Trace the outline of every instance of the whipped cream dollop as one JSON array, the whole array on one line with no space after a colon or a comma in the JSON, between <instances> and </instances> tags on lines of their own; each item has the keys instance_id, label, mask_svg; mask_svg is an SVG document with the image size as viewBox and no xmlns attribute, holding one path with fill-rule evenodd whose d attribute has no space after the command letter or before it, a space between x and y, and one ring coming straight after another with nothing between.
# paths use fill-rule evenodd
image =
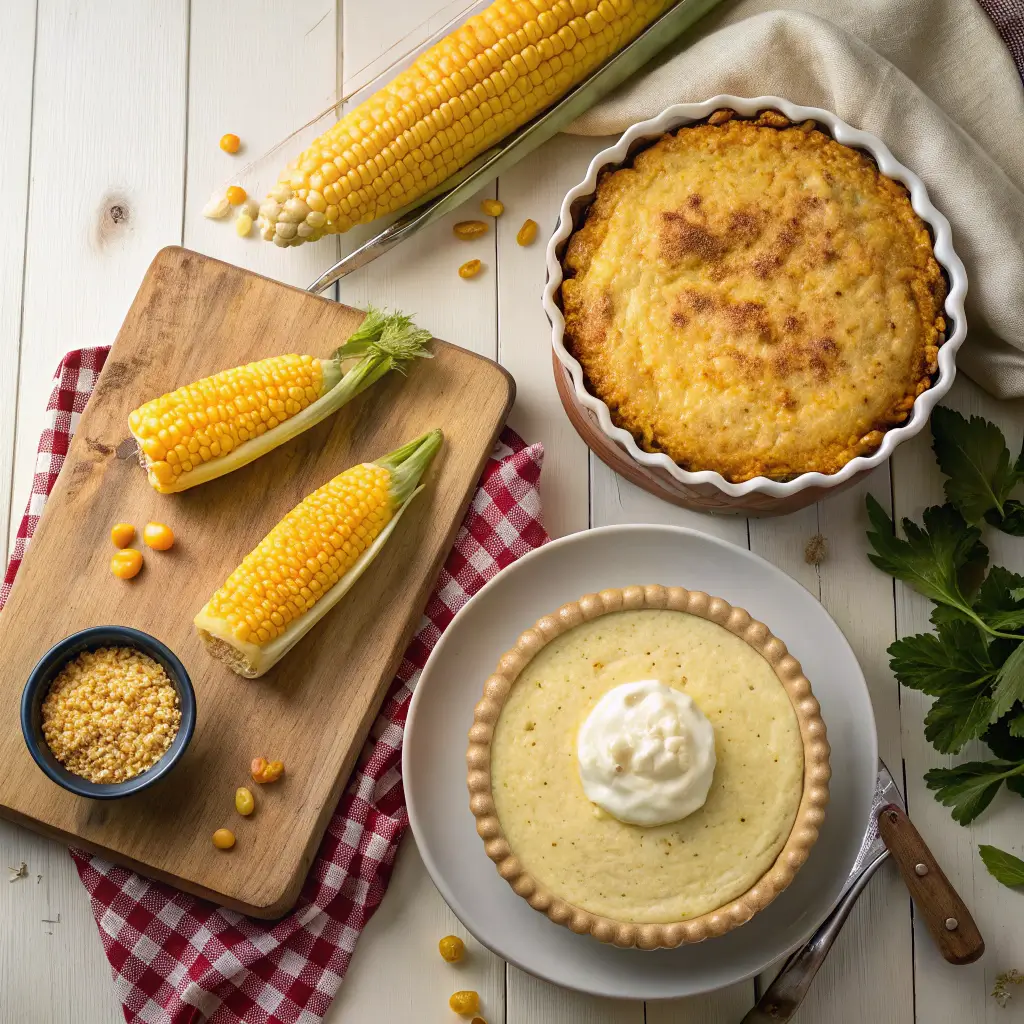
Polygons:
<instances>
[{"instance_id":1,"label":"whipped cream dollop","mask_svg":"<svg viewBox=\"0 0 1024 1024\"><path fill-rule=\"evenodd\" d=\"M689 696L654 679L616 685L599 700L582 725L577 738L578 767L585 794L590 801L614 817L629 824L652 826L677 821L697 811L706 802L716 764L713 726Z\"/></svg>"}]
</instances>

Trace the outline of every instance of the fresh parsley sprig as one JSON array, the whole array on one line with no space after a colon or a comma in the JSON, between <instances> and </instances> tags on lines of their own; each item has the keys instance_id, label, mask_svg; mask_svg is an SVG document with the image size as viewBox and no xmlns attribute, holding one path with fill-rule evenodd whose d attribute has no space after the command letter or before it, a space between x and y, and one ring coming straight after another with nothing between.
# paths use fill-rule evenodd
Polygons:
<instances>
[{"instance_id":1,"label":"fresh parsley sprig","mask_svg":"<svg viewBox=\"0 0 1024 1024\"><path fill-rule=\"evenodd\" d=\"M1024 537L1024 502L1010 498L1010 493L1024 478L1024 449L1013 464L1004 436L996 425L980 417L972 416L969 420L954 410L940 406L933 411L932 420L933 446L940 468L947 478L944 485L947 498L971 524L983 520L1012 535Z\"/></svg>"},{"instance_id":2,"label":"fresh parsley sprig","mask_svg":"<svg viewBox=\"0 0 1024 1024\"><path fill-rule=\"evenodd\" d=\"M982 541L981 524L986 523L1013 535L1024 536L1024 503L1009 495L1024 479L1024 451L1014 463L999 427L977 416L968 420L955 411L940 407L932 413L933 447L945 480L946 504L925 509L922 524L902 519L903 538L875 498L867 497L872 563L935 602L931 618L936 632L901 638L889 647L890 665L899 683L935 698L925 720L925 736L940 753L958 754L970 740L982 739L995 757L926 772L925 782L958 823L966 825L983 813L1003 786L1024 798L1024 577L1000 566L988 567L989 553ZM980 852L988 870L1004 885L1024 885L1024 861L995 847L983 846Z\"/></svg>"}]
</instances>

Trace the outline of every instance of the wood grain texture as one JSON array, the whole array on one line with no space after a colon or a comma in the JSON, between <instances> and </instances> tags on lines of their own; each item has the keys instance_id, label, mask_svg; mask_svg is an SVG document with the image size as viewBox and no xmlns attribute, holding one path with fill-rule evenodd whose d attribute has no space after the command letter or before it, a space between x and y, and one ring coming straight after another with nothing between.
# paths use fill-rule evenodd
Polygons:
<instances>
[{"instance_id":1,"label":"wood grain texture","mask_svg":"<svg viewBox=\"0 0 1024 1024\"><path fill-rule=\"evenodd\" d=\"M901 693L902 746L904 751L907 812L973 915L988 947L985 956L973 964L957 968L945 963L919 916L914 917L914 969L917 1024L1023 1024L1024 999L1016 998L1004 1011L989 997L997 974L1012 969L1021 969L1024 958L1024 913L1015 910L1016 895L988 874L978 854L978 844L989 844L1021 854L1021 831L1024 809L1021 798L1004 790L970 827L961 827L951 819L949 809L938 803L922 781L925 770L991 758L989 748L980 741L969 742L958 756L940 755L924 737L923 720L933 700L926 695L905 689ZM925 433L897 449L893 459L894 514L920 521L923 508L944 501L942 479ZM968 380L960 376L942 403L968 415L982 415L1000 425L1012 452L1020 451L1024 418L1024 402L996 402ZM896 586L896 625L899 636L931 630L931 603L899 582ZM986 527L982 538L990 551L990 562L1019 573L1024 572L1024 541Z\"/></svg>"},{"instance_id":2,"label":"wood grain texture","mask_svg":"<svg viewBox=\"0 0 1024 1024\"><path fill-rule=\"evenodd\" d=\"M429 593L514 394L511 378L493 363L436 341L433 359L418 364L406 380L395 373L330 419L237 473L176 496L156 495L138 465L113 453L126 434L127 414L142 400L224 368L297 347L325 355L351 333L361 313L182 249L165 249L156 257L103 370L0 624L0 643L13 652L0 671L0 692L12 707L34 662L58 639L87 625L111 622L139 627L167 642L187 666L198 695L197 729L188 753L173 774L140 796L97 806L76 798L48 782L30 761L12 715L0 729L0 755L10 768L0 783L0 811L22 822L98 850L158 878L257 916L276 917L294 902L327 822ZM203 652L190 622L196 611L261 537L305 495L353 463L372 460L434 426L444 430L447 443L426 477L428 485L372 567L334 614L324 619L287 658L257 683L243 682ZM168 521L179 541L167 556L149 552L143 574L127 586L109 573L109 526L119 519ZM260 809L250 822L230 814L231 796L256 753L284 760L284 783L259 790ZM225 823L234 827L240 843L228 857L212 854L208 836ZM471 413L456 399L466 388L475 395ZM67 594L66 579L89 581Z\"/></svg>"},{"instance_id":3,"label":"wood grain texture","mask_svg":"<svg viewBox=\"0 0 1024 1024\"><path fill-rule=\"evenodd\" d=\"M879 831L893 858L923 920L944 959L955 966L973 963L984 954L985 944L969 911L907 815L901 808L891 804L878 815Z\"/></svg>"}]
</instances>

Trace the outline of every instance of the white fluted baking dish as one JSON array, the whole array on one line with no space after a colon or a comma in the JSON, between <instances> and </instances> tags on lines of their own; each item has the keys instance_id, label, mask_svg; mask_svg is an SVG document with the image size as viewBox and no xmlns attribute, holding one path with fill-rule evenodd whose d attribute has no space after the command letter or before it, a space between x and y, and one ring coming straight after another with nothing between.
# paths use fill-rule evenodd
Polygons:
<instances>
[{"instance_id":1,"label":"white fluted baking dish","mask_svg":"<svg viewBox=\"0 0 1024 1024\"><path fill-rule=\"evenodd\" d=\"M955 374L955 356L966 335L964 304L967 282L964 266L954 250L949 222L932 204L921 178L894 158L887 146L876 136L853 127L828 110L798 105L779 97L767 96L752 98L718 95L700 103L672 105L656 117L629 127L615 145L598 153L589 164L587 176L563 198L559 219L546 251L547 280L542 301L551 325L556 378L564 405L574 425L603 460L643 487L679 504L725 512L768 515L788 512L810 504L887 460L898 444L921 431L935 406L951 387ZM785 482L761 476L735 484L714 471L687 471L665 454L642 451L630 433L614 424L607 404L587 390L583 367L564 345L565 325L561 307L562 260L569 237L581 223L595 194L601 171L625 165L638 150L668 132L702 120L725 107L746 118L767 110L777 110L796 124L811 119L840 143L869 153L882 174L901 182L908 190L913 209L930 230L935 257L946 278L948 288L944 306L947 328L938 355L938 367L931 386L918 397L906 422L888 429L879 448L873 454L855 457L834 474L807 472Z\"/></svg>"}]
</instances>

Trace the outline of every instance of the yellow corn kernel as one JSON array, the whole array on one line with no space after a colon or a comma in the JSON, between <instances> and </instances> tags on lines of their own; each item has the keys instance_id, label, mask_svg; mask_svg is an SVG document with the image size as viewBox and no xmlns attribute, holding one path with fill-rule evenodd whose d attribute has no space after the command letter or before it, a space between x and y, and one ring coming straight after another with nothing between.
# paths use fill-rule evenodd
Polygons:
<instances>
[{"instance_id":1,"label":"yellow corn kernel","mask_svg":"<svg viewBox=\"0 0 1024 1024\"><path fill-rule=\"evenodd\" d=\"M172 529L163 523L150 522L145 525L143 532L143 539L145 544L154 550L163 551L169 550L173 546L175 538Z\"/></svg>"},{"instance_id":2,"label":"yellow corn kernel","mask_svg":"<svg viewBox=\"0 0 1024 1024\"><path fill-rule=\"evenodd\" d=\"M465 279L469 279L477 276L482 268L482 262L478 259L473 259L461 265L458 270L459 276Z\"/></svg>"},{"instance_id":3,"label":"yellow corn kernel","mask_svg":"<svg viewBox=\"0 0 1024 1024\"><path fill-rule=\"evenodd\" d=\"M239 186L233 185L226 190L226 197L231 205L236 206L240 205L246 200L247 196L245 189Z\"/></svg>"},{"instance_id":4,"label":"yellow corn kernel","mask_svg":"<svg viewBox=\"0 0 1024 1024\"><path fill-rule=\"evenodd\" d=\"M256 757L251 764L251 777L260 784L270 783L278 780L283 773L284 767L281 761L269 761L264 757Z\"/></svg>"},{"instance_id":5,"label":"yellow corn kernel","mask_svg":"<svg viewBox=\"0 0 1024 1024\"><path fill-rule=\"evenodd\" d=\"M312 608L317 599L345 575L390 520L394 512L389 498L390 470L374 464L362 464L349 469L316 490L284 517L243 561L208 602L203 614L234 624L234 638L262 645L279 636L293 619ZM323 572L322 590L307 596L301 592L316 572ZM268 593L263 581L281 577L281 585ZM274 612L282 619L282 625L274 621ZM326 556L322 563L317 556Z\"/></svg>"},{"instance_id":6,"label":"yellow corn kernel","mask_svg":"<svg viewBox=\"0 0 1024 1024\"><path fill-rule=\"evenodd\" d=\"M322 361L310 356L293 354L272 357L247 365L226 370L149 401L130 414L129 425L147 459L151 483L158 488L169 485L188 469L228 453L245 441L263 432L258 429L262 423L268 429L290 418L318 399L326 391Z\"/></svg>"},{"instance_id":7,"label":"yellow corn kernel","mask_svg":"<svg viewBox=\"0 0 1024 1024\"><path fill-rule=\"evenodd\" d=\"M472 990L462 990L454 993L449 1000L449 1005L452 1010L462 1015L467 1015L475 1013L480 1009L480 1001L478 993Z\"/></svg>"},{"instance_id":8,"label":"yellow corn kernel","mask_svg":"<svg viewBox=\"0 0 1024 1024\"><path fill-rule=\"evenodd\" d=\"M213 845L218 849L223 850L229 850L235 845L236 839L234 834L230 829L222 828L214 832L212 838Z\"/></svg>"},{"instance_id":9,"label":"yellow corn kernel","mask_svg":"<svg viewBox=\"0 0 1024 1024\"><path fill-rule=\"evenodd\" d=\"M498 200L494 199L485 199L481 201L480 206L483 213L494 218L500 217L504 210L504 204Z\"/></svg>"},{"instance_id":10,"label":"yellow corn kernel","mask_svg":"<svg viewBox=\"0 0 1024 1024\"><path fill-rule=\"evenodd\" d=\"M118 548L125 548L131 543L135 536L135 529L133 525L129 523L123 522L114 525L111 530L111 539L114 545Z\"/></svg>"},{"instance_id":11,"label":"yellow corn kernel","mask_svg":"<svg viewBox=\"0 0 1024 1024\"><path fill-rule=\"evenodd\" d=\"M125 548L116 553L111 559L110 565L111 571L116 577L125 580L134 578L142 568L143 562L143 556L137 549Z\"/></svg>"},{"instance_id":12,"label":"yellow corn kernel","mask_svg":"<svg viewBox=\"0 0 1024 1024\"><path fill-rule=\"evenodd\" d=\"M237 153L240 147L240 138L234 134L229 133L222 136L219 143L220 148L224 151L231 154Z\"/></svg>"},{"instance_id":13,"label":"yellow corn kernel","mask_svg":"<svg viewBox=\"0 0 1024 1024\"><path fill-rule=\"evenodd\" d=\"M521 246L528 246L534 241L537 235L538 229L537 223L531 219L527 219L523 224L516 236L517 243Z\"/></svg>"},{"instance_id":14,"label":"yellow corn kernel","mask_svg":"<svg viewBox=\"0 0 1024 1024\"><path fill-rule=\"evenodd\" d=\"M675 0L534 0L532 4L497 0L418 57L413 64L317 138L282 174L259 211L261 237L282 246L295 245L378 218L414 202L562 96L636 36ZM328 214L314 221L309 211ZM293 200L303 207L288 209Z\"/></svg>"},{"instance_id":15,"label":"yellow corn kernel","mask_svg":"<svg viewBox=\"0 0 1024 1024\"><path fill-rule=\"evenodd\" d=\"M488 229L487 224L481 221L464 221L456 223L453 227L453 232L457 238L464 240L471 240L480 237L486 233Z\"/></svg>"},{"instance_id":16,"label":"yellow corn kernel","mask_svg":"<svg viewBox=\"0 0 1024 1024\"><path fill-rule=\"evenodd\" d=\"M247 787L240 787L236 789L235 798L235 806L238 813L243 816L249 816L253 813L255 805L252 792Z\"/></svg>"},{"instance_id":17,"label":"yellow corn kernel","mask_svg":"<svg viewBox=\"0 0 1024 1024\"><path fill-rule=\"evenodd\" d=\"M457 936L451 935L442 938L439 942L439 950L440 954L445 961L449 963L459 962L463 957L465 952L465 945L462 939Z\"/></svg>"}]
</instances>

